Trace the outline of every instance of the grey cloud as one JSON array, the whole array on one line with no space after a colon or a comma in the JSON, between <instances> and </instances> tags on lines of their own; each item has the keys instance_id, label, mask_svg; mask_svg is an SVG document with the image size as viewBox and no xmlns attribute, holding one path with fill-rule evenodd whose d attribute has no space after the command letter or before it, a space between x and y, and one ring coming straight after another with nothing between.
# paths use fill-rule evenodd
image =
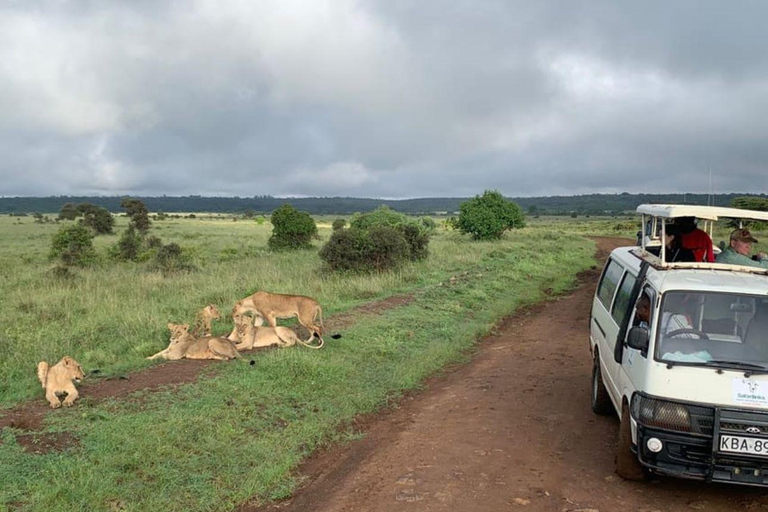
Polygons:
<instances>
[{"instance_id":1,"label":"grey cloud","mask_svg":"<svg viewBox=\"0 0 768 512\"><path fill-rule=\"evenodd\" d=\"M764 191L768 66L768 46L761 23L768 9L763 3L594 1L588 2L461 1L447 3L390 1L293 2L191 2L182 9L175 2L44 2L33 10L26 2L5 3L0 13L0 110L0 195L88 194L351 195L375 197L468 196L492 187L510 195L528 195L631 191L707 191L709 168L719 191Z\"/></svg>"}]
</instances>

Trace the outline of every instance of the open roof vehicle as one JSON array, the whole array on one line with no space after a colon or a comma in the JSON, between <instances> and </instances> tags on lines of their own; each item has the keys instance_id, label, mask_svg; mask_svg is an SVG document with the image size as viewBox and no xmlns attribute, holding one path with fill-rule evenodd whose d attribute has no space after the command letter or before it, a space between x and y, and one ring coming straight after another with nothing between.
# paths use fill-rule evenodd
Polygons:
<instances>
[{"instance_id":1,"label":"open roof vehicle","mask_svg":"<svg viewBox=\"0 0 768 512\"><path fill-rule=\"evenodd\" d=\"M745 221L768 221L768 213L727 208L681 205L641 205L637 210L642 217L643 230L640 245L615 249L606 263L594 297L590 323L590 348L593 356L592 409L601 414L615 413L621 418L616 470L624 478L639 478L650 472L697 479L768 486L768 269L706 262L674 263L666 261L663 237L666 222L677 217L697 217L700 228L712 232L714 222L731 218L736 226Z\"/></svg>"}]
</instances>

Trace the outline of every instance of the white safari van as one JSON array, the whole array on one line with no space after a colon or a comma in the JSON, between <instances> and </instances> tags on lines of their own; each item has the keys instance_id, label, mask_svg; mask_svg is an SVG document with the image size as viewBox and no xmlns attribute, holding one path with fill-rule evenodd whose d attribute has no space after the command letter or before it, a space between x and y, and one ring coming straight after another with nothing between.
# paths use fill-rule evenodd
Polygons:
<instances>
[{"instance_id":1,"label":"white safari van","mask_svg":"<svg viewBox=\"0 0 768 512\"><path fill-rule=\"evenodd\" d=\"M616 471L623 478L640 479L650 472L700 480L768 486L768 268L700 262L669 263L663 241L667 226L678 217L696 217L699 229L711 232L713 223L724 218L738 223L747 220L768 221L768 212L685 205L641 205L637 210L642 216L643 231L638 246L615 249L607 260L594 296L590 322L590 348L593 359L591 408L598 414L619 414L620 426Z\"/></svg>"}]
</instances>

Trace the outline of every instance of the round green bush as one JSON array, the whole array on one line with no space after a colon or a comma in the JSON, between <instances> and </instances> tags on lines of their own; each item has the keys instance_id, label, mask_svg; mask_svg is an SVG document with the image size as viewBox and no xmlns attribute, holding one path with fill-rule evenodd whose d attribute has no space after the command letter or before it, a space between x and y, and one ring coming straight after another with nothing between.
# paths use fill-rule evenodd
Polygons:
<instances>
[{"instance_id":1,"label":"round green bush","mask_svg":"<svg viewBox=\"0 0 768 512\"><path fill-rule=\"evenodd\" d=\"M273 232L268 241L269 247L274 250L290 250L311 248L311 239L317 235L317 227L313 219L308 213L299 211L289 204L286 203L274 211L271 217L271 221L273 225Z\"/></svg>"},{"instance_id":2,"label":"round green bush","mask_svg":"<svg viewBox=\"0 0 768 512\"><path fill-rule=\"evenodd\" d=\"M51 249L49 256L52 259L58 258L66 266L85 266L96 261L97 257L92 241L93 235L90 229L80 223L69 226L63 226L53 237Z\"/></svg>"},{"instance_id":3,"label":"round green bush","mask_svg":"<svg viewBox=\"0 0 768 512\"><path fill-rule=\"evenodd\" d=\"M454 225L463 233L470 234L475 240L492 240L501 238L502 234L509 229L524 227L524 214L517 204L504 198L500 192L486 190L483 195L464 202L460 205L460 214Z\"/></svg>"}]
</instances>

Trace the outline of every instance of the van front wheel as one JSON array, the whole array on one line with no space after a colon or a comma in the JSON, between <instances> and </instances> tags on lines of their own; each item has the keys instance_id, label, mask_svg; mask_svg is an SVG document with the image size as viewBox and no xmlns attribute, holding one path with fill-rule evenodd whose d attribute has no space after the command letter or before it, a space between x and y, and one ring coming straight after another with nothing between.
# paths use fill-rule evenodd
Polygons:
<instances>
[{"instance_id":1,"label":"van front wheel","mask_svg":"<svg viewBox=\"0 0 768 512\"><path fill-rule=\"evenodd\" d=\"M617 452L615 462L616 473L625 480L631 480L636 481L645 479L646 473L643 467L635 454L631 449L632 445L631 422L628 403L622 409L618 440Z\"/></svg>"},{"instance_id":2,"label":"van front wheel","mask_svg":"<svg viewBox=\"0 0 768 512\"><path fill-rule=\"evenodd\" d=\"M593 362L591 394L591 408L594 413L601 415L607 415L613 413L613 406L603 381L600 366L599 355L596 351Z\"/></svg>"}]
</instances>

